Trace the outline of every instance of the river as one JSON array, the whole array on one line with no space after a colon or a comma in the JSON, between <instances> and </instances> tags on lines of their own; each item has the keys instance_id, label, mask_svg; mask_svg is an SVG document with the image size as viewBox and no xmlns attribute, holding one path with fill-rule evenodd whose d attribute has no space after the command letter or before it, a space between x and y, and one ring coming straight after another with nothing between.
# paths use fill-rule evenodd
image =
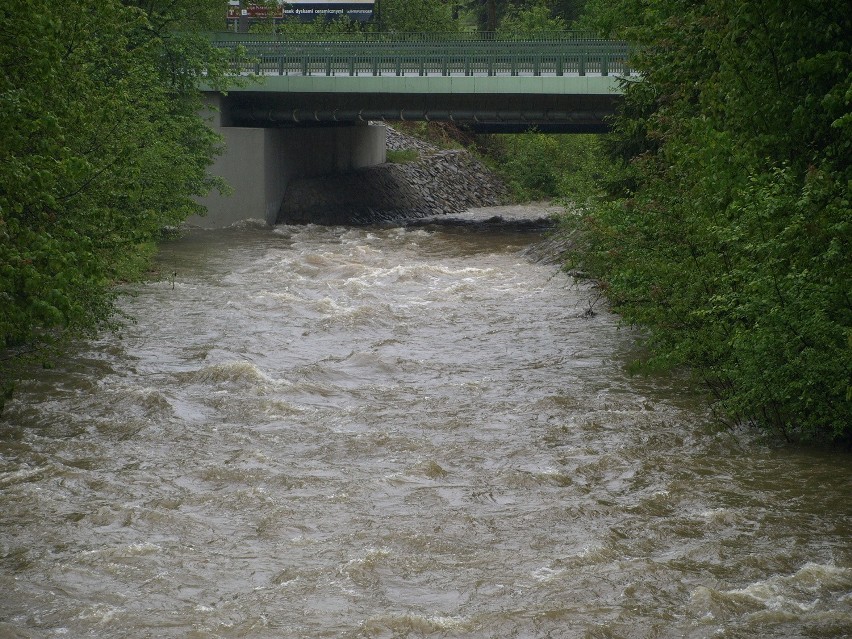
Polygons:
<instances>
[{"instance_id":1,"label":"river","mask_svg":"<svg viewBox=\"0 0 852 639\"><path fill-rule=\"evenodd\" d=\"M536 234L449 228L260 227L247 223L236 229L194 232L165 244L158 259L163 278L134 288L121 307L138 321L78 349L55 366L24 381L0 424L0 637L196 638L443 637L503 638L852 637L852 473L848 454L779 447L746 432L719 431L696 392L680 377L630 377L625 366L636 354L636 335L605 310L593 290L527 254Z\"/></svg>"}]
</instances>

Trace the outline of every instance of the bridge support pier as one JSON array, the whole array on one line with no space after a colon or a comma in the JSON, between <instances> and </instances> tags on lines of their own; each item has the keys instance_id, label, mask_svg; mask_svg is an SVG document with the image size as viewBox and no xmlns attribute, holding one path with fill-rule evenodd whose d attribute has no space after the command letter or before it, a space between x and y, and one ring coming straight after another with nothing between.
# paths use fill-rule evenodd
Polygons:
<instances>
[{"instance_id":1,"label":"bridge support pier","mask_svg":"<svg viewBox=\"0 0 852 639\"><path fill-rule=\"evenodd\" d=\"M243 220L258 219L274 225L286 192L287 184L294 178L343 173L359 168L383 163L386 159L386 130L384 126L355 125L351 126L323 126L296 128L252 128L227 126L227 114L214 110L208 114L212 128L223 136L226 149L211 168L211 173L223 177L233 189L231 196L222 196L215 192L199 200L208 210L206 217L194 216L187 221L190 225L206 228L222 228ZM209 105L217 107L219 95L212 95L208 100Z\"/></svg>"}]
</instances>

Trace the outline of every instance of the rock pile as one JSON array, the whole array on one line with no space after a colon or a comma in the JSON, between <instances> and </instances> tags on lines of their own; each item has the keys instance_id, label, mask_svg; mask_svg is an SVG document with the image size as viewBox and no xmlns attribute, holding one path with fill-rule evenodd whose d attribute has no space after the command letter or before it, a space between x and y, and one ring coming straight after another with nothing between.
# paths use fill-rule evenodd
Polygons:
<instances>
[{"instance_id":1,"label":"rock pile","mask_svg":"<svg viewBox=\"0 0 852 639\"><path fill-rule=\"evenodd\" d=\"M279 223L355 224L369 224L399 222L403 220L459 213L468 209L504 204L508 199L507 189L500 179L468 152L461 150L440 150L429 144L388 128L388 150L414 149L421 155L417 160L402 164L388 163L355 171L348 174L294 180L289 185L278 218Z\"/></svg>"},{"instance_id":2,"label":"rock pile","mask_svg":"<svg viewBox=\"0 0 852 639\"><path fill-rule=\"evenodd\" d=\"M434 145L424 140L403 133L389 126L386 126L387 135L386 140L386 147L388 151L395 151L412 150L416 151L421 155L428 155L438 152L440 149Z\"/></svg>"}]
</instances>

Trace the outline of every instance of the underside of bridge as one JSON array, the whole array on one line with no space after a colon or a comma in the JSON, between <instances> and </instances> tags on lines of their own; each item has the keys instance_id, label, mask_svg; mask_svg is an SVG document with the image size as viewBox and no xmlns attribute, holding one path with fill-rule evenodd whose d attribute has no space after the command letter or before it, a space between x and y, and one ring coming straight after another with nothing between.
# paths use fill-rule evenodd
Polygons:
<instances>
[{"instance_id":1,"label":"underside of bridge","mask_svg":"<svg viewBox=\"0 0 852 639\"><path fill-rule=\"evenodd\" d=\"M227 149L211 170L232 185L234 193L229 197L214 194L202 199L209 215L189 222L210 228L227 226L243 219L256 218L274 224L289 182L296 178L342 173L385 162L386 127L368 124L405 120L452 121L475 131L505 133L533 130L557 133L594 133L606 131L608 118L621 96L604 86L601 90L583 90L572 93L495 91L476 93L467 90L451 92L421 90L423 78L415 91L373 91L337 90L322 90L328 84L307 91L265 90L259 86L223 93L206 92L210 125L222 135ZM474 79L437 78L441 86L470 86ZM279 82L307 84L312 78L278 78ZM388 80L375 78L387 90ZM408 80L396 77L394 87Z\"/></svg>"},{"instance_id":2,"label":"underside of bridge","mask_svg":"<svg viewBox=\"0 0 852 639\"><path fill-rule=\"evenodd\" d=\"M514 94L508 93L487 95L464 93L442 94L432 93L295 93L252 91L231 93L221 101L222 127L286 128L318 126L374 121L418 120L423 121L452 121L478 131L497 132L514 132L535 130L558 133L598 133L607 131L607 117L613 113L619 95L605 94L554 95L550 94Z\"/></svg>"},{"instance_id":3,"label":"underside of bridge","mask_svg":"<svg viewBox=\"0 0 852 639\"><path fill-rule=\"evenodd\" d=\"M475 131L505 133L534 130L557 133L603 133L631 75L627 43L602 41L590 34L570 32L530 38L437 37L433 34L375 34L362 38L287 39L268 35L217 35L218 46L232 53L233 82L225 95L205 86L211 126L224 138L227 148L212 170L234 186L233 197L210 196L203 201L210 213L198 222L206 226L221 226L254 216L274 224L289 180L344 172L385 162L386 127L369 125L398 121L451 121Z\"/></svg>"}]
</instances>

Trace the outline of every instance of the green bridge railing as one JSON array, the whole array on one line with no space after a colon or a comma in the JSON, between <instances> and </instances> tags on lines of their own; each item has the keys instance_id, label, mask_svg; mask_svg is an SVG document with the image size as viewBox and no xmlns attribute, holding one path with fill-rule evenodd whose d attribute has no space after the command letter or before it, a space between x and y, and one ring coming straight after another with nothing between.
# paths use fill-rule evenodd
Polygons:
<instances>
[{"instance_id":1,"label":"green bridge railing","mask_svg":"<svg viewBox=\"0 0 852 639\"><path fill-rule=\"evenodd\" d=\"M251 35L225 33L214 36L215 46L233 51L232 68L235 74L321 76L539 76L631 75L628 60L629 48L626 43L598 39L585 32L562 32L528 37L501 37L485 34L400 34L374 33L336 36L322 39Z\"/></svg>"}]
</instances>

